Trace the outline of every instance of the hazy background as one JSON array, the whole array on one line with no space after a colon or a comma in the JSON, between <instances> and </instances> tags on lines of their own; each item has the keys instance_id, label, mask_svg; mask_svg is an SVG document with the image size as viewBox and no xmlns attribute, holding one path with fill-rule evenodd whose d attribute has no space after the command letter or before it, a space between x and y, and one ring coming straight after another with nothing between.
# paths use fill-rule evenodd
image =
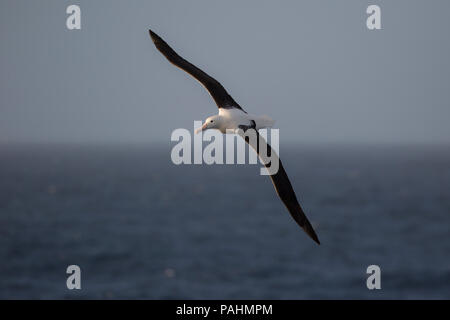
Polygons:
<instances>
[{"instance_id":1,"label":"hazy background","mask_svg":"<svg viewBox=\"0 0 450 320\"><path fill-rule=\"evenodd\" d=\"M450 125L449 1L193 1L1 1L0 13L0 298L106 298L301 299L374 299L449 299L450 290ZM216 105L199 83L167 62L150 41L148 27L162 36L182 55L218 79L249 113L269 114L278 121L282 159L300 201L323 245L317 246L292 220L267 177L259 175L259 165L175 165L170 161L171 133L175 128L192 128L194 122L217 112ZM366 27L366 7L377 3L382 9L382 31L369 31ZM72 3L81 5L82 30L66 30L66 7ZM65 268L74 263L82 269L82 290L67 290ZM381 290L366 289L366 267L373 264L381 266Z\"/></svg>"},{"instance_id":2,"label":"hazy background","mask_svg":"<svg viewBox=\"0 0 450 320\"><path fill-rule=\"evenodd\" d=\"M450 143L450 89L450 47L448 38L450 3L445 1L197 1L4 1L0 2L0 142L75 142L79 143L118 142L168 142L173 128L192 128L194 119L203 119L217 111L215 104L200 84L167 62L150 41L147 30L150 26L183 56L219 80L236 100L249 112L272 115L281 131L281 141L313 143L319 142L400 143ZM382 13L382 31L369 31L366 27L366 9L369 4L380 4ZM77 31L66 30L66 6L79 3L82 13L82 29Z\"/></svg>"}]
</instances>

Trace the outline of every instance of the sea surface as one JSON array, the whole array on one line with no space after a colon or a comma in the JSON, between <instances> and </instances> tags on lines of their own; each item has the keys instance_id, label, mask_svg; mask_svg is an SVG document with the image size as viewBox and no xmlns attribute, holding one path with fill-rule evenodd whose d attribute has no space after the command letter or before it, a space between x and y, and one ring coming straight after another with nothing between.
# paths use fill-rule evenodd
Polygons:
<instances>
[{"instance_id":1,"label":"sea surface","mask_svg":"<svg viewBox=\"0 0 450 320\"><path fill-rule=\"evenodd\" d=\"M317 146L299 145L283 146L281 157L303 207L315 228L322 243L319 247L298 227L276 195L268 177L259 175L259 165L173 165L170 156L170 145L156 146L150 144L125 146L44 145L0 145L0 299L349 299L450 299L450 148L435 146ZM81 290L68 290L66 268L74 264L81 268ZM381 290L369 290L366 285L369 265L378 265L381 270Z\"/></svg>"}]
</instances>

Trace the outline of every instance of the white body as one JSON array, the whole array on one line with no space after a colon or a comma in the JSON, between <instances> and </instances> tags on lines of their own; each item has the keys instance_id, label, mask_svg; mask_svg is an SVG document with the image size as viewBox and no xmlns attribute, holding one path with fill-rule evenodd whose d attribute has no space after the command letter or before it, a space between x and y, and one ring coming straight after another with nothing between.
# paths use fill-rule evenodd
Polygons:
<instances>
[{"instance_id":1,"label":"white body","mask_svg":"<svg viewBox=\"0 0 450 320\"><path fill-rule=\"evenodd\" d=\"M240 110L236 109L224 109L220 108L219 110L219 114L225 121L226 119L227 129L237 129L239 125L251 125L251 120L255 121L257 130L268 127L272 127L275 121L269 117L264 115L262 116L258 116L252 115L245 113Z\"/></svg>"},{"instance_id":2,"label":"white body","mask_svg":"<svg viewBox=\"0 0 450 320\"><path fill-rule=\"evenodd\" d=\"M269 117L264 115L262 116L257 116L248 114L238 109L226 109L220 108L218 115L212 116L206 119L202 127L195 130L196 133L208 129L219 129L222 133L226 133L226 129L238 129L240 125L249 126L253 125L252 124L251 120L255 121L256 127L256 131L263 128L272 127L275 121Z\"/></svg>"}]
</instances>

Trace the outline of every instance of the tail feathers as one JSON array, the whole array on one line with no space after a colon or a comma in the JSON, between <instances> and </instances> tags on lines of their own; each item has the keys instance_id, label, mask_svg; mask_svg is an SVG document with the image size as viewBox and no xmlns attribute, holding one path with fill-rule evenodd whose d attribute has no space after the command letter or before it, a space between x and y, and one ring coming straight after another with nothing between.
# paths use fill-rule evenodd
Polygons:
<instances>
[{"instance_id":1,"label":"tail feathers","mask_svg":"<svg viewBox=\"0 0 450 320\"><path fill-rule=\"evenodd\" d=\"M272 127L276 121L266 115L263 115L254 120L256 120L257 129L264 128Z\"/></svg>"}]
</instances>

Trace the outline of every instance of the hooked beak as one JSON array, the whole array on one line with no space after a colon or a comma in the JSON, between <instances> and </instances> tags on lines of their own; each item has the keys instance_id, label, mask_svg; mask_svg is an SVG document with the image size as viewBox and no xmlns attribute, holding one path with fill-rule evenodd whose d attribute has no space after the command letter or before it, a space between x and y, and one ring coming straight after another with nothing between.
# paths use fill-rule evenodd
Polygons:
<instances>
[{"instance_id":1,"label":"hooked beak","mask_svg":"<svg viewBox=\"0 0 450 320\"><path fill-rule=\"evenodd\" d=\"M207 129L207 122L206 122L201 126L203 127L198 128L195 130L195 134L199 134L198 133Z\"/></svg>"}]
</instances>

